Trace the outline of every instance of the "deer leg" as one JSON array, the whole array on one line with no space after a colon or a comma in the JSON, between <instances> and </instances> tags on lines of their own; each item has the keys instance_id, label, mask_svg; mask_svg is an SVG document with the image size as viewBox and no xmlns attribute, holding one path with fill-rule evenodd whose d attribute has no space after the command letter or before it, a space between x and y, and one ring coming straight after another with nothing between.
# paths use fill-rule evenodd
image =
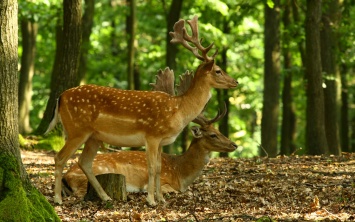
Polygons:
<instances>
[{"instance_id":1,"label":"deer leg","mask_svg":"<svg viewBox=\"0 0 355 222\"><path fill-rule=\"evenodd\" d=\"M55 161L55 186L54 193L55 191L54 201L55 203L62 204L62 197L61 193L62 189L62 175L63 169L67 161L76 151L87 139L86 135L85 137L69 138L66 142L64 146L56 155L54 159Z\"/></svg>"},{"instance_id":2,"label":"deer leg","mask_svg":"<svg viewBox=\"0 0 355 222\"><path fill-rule=\"evenodd\" d=\"M92 138L89 138L86 142L82 153L79 158L78 164L86 176L91 185L93 186L101 200L106 201L111 200L111 199L106 193L96 178L94 174L92 169L92 165L94 158L96 155L97 151L102 143L101 141L98 141Z\"/></svg>"},{"instance_id":3,"label":"deer leg","mask_svg":"<svg viewBox=\"0 0 355 222\"><path fill-rule=\"evenodd\" d=\"M147 200L149 205L153 206L157 205L154 199L155 183L155 179L156 173L157 166L156 168L158 157L157 159L158 152L159 142L152 140L148 141L147 140L146 148L146 152L148 168L148 187L147 189L148 193Z\"/></svg>"},{"instance_id":4,"label":"deer leg","mask_svg":"<svg viewBox=\"0 0 355 222\"><path fill-rule=\"evenodd\" d=\"M161 160L162 146L159 146L158 149L157 157L156 172L155 178L156 192L157 197L158 201L165 203L165 200L162 193L161 184L161 176L160 178L161 170L161 164L162 166Z\"/></svg>"}]
</instances>

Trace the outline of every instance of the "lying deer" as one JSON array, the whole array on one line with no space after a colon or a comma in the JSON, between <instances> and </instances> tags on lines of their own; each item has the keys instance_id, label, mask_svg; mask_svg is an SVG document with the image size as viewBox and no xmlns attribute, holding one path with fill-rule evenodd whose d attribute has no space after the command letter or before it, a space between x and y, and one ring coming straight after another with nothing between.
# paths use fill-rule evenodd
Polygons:
<instances>
[{"instance_id":1,"label":"lying deer","mask_svg":"<svg viewBox=\"0 0 355 222\"><path fill-rule=\"evenodd\" d=\"M233 152L237 147L237 145L224 136L211 125L225 115L225 111L221 114L219 113L214 119L210 120L206 119L203 115L200 115L193 121L202 127L192 126L191 131L194 137L187 151L181 155L169 155L162 152L161 184L163 193L167 192L178 191L182 192L186 190L191 183L200 175L204 167L209 161L209 156L212 151L221 152ZM110 173L121 174L126 177L126 188L128 192L139 192L147 190L148 182L148 176L146 156L142 151L119 151L114 153L98 154L93 161L93 171L95 175ZM63 178L63 182L76 196L83 196L87 189L87 178L76 162L66 173Z\"/></svg>"},{"instance_id":2,"label":"lying deer","mask_svg":"<svg viewBox=\"0 0 355 222\"><path fill-rule=\"evenodd\" d=\"M106 201L111 199L105 192L97 180L92 169L92 163L99 147L102 142L117 146L134 147L145 146L147 159L148 173L148 192L147 201L152 206L156 205L153 193L156 193L158 201L164 202L160 183L162 146L173 143L185 126L199 115L211 96L210 89L215 88L227 89L236 87L238 82L226 74L215 62L216 53L212 56L207 56L213 44L205 48L199 42L197 16L191 20L187 21L192 31L192 36L188 35L183 20L179 20L174 26L174 32L170 33L173 43L180 43L203 62L197 69L194 77L188 90L180 96L173 96L163 92L151 91L122 90L114 88L92 85L85 85L66 90L58 99L53 118L46 132L47 133L60 121L66 134L66 143L55 157L55 191L54 202L61 204L62 200L61 192L62 188L62 171L68 159L84 144L84 149L79 158L78 164L85 174L88 180L102 200ZM192 43L196 47L192 47L188 42Z\"/></svg>"}]
</instances>

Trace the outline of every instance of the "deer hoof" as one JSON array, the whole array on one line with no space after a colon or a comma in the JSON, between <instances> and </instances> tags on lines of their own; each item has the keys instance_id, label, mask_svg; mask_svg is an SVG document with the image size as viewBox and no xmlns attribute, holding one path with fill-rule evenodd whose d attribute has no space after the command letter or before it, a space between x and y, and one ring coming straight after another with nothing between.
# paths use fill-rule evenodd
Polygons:
<instances>
[{"instance_id":1,"label":"deer hoof","mask_svg":"<svg viewBox=\"0 0 355 222\"><path fill-rule=\"evenodd\" d=\"M62 198L60 197L54 197L54 203L61 205L62 203Z\"/></svg>"},{"instance_id":2,"label":"deer hoof","mask_svg":"<svg viewBox=\"0 0 355 222\"><path fill-rule=\"evenodd\" d=\"M165 199L164 199L163 195L159 196L158 197L158 201L162 203L166 203Z\"/></svg>"},{"instance_id":3,"label":"deer hoof","mask_svg":"<svg viewBox=\"0 0 355 222\"><path fill-rule=\"evenodd\" d=\"M154 199L152 200L151 200L148 198L146 199L149 205L150 206L155 207L153 206L157 206L157 205Z\"/></svg>"}]
</instances>

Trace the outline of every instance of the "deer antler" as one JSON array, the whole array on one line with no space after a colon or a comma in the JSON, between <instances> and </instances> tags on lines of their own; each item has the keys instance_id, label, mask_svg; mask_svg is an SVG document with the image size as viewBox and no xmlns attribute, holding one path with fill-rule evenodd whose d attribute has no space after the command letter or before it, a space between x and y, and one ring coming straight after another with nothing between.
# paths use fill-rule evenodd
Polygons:
<instances>
[{"instance_id":1,"label":"deer antler","mask_svg":"<svg viewBox=\"0 0 355 222\"><path fill-rule=\"evenodd\" d=\"M185 21L181 19L177 22L175 23L174 28L174 32L169 32L169 33L172 38L171 43L180 43L186 48L192 52L197 58L205 62L206 62L210 61L214 59L218 52L218 49L211 57L207 55L207 54L212 47L213 47L214 43L211 44L207 47L206 48L201 45L202 40L203 39L199 40L198 25L198 17L194 16L192 20L188 20L187 22L191 28L192 32L192 36L188 35L185 26ZM193 47L187 42L189 42L196 46L197 47ZM200 49L202 55L198 54Z\"/></svg>"},{"instance_id":2,"label":"deer antler","mask_svg":"<svg viewBox=\"0 0 355 222\"><path fill-rule=\"evenodd\" d=\"M218 110L218 114L213 119L209 120L203 115L203 112L196 117L192 122L193 122L200 125L201 126L205 126L210 125L216 122L225 116L225 115L227 111L226 104L224 104L222 111Z\"/></svg>"},{"instance_id":3,"label":"deer antler","mask_svg":"<svg viewBox=\"0 0 355 222\"><path fill-rule=\"evenodd\" d=\"M162 91L167 93L171 95L175 95L174 84L174 74L173 70L170 70L167 66L163 72L161 69L158 71L158 75L156 75L156 83L151 83L148 85L150 85L154 88L151 90L156 91Z\"/></svg>"},{"instance_id":4,"label":"deer antler","mask_svg":"<svg viewBox=\"0 0 355 222\"><path fill-rule=\"evenodd\" d=\"M177 84L177 95L181 95L185 93L189 88L194 77L193 72L187 71L184 74L180 75L180 82L178 86Z\"/></svg>"}]
</instances>

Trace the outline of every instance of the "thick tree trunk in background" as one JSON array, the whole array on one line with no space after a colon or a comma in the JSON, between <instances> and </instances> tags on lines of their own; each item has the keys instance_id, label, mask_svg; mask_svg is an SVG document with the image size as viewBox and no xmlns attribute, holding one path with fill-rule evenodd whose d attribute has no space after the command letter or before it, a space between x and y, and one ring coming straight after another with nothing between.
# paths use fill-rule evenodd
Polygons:
<instances>
[{"instance_id":1,"label":"thick tree trunk in background","mask_svg":"<svg viewBox=\"0 0 355 222\"><path fill-rule=\"evenodd\" d=\"M261 135L261 144L262 146L270 157L274 157L277 155L278 131L279 103L280 74L280 34L279 27L280 21L279 8L280 4L279 0L274 0L274 8L270 8L265 2L264 8L265 7L264 43L265 47L264 56L265 61L264 64L264 82L263 105L262 112ZM266 155L263 150L259 150L261 155Z\"/></svg>"},{"instance_id":2,"label":"thick tree trunk in background","mask_svg":"<svg viewBox=\"0 0 355 222\"><path fill-rule=\"evenodd\" d=\"M322 71L325 76L325 82L326 88L324 88L325 116L325 128L327 141L330 153L336 155L341 155L341 148L339 134L339 118L341 102L340 99L340 82L341 84L339 69L337 62L338 48L337 37L336 35L338 22L340 14L339 9L339 4L338 0L330 0L328 1L324 1L325 10L322 16L321 42L321 49Z\"/></svg>"},{"instance_id":3,"label":"thick tree trunk in background","mask_svg":"<svg viewBox=\"0 0 355 222\"><path fill-rule=\"evenodd\" d=\"M135 39L136 31L136 22L137 24L136 17L136 0L127 0L127 6L128 4L130 9L130 13L127 17L127 24L126 29L127 27L128 43L128 53L127 80L128 85L127 89L132 90L136 89L134 83L135 83L134 79L135 79L135 47L136 37Z\"/></svg>"},{"instance_id":4,"label":"thick tree trunk in background","mask_svg":"<svg viewBox=\"0 0 355 222\"><path fill-rule=\"evenodd\" d=\"M284 32L283 41L283 47L282 49L284 61L284 72L282 96L282 114L281 145L280 150L282 155L289 155L294 152L295 148L294 142L295 136L295 131L296 122L295 113L293 105L292 86L292 58L290 50L290 38L291 40L290 32ZM291 17L291 13L290 9L291 7L290 3L285 3L285 9L283 13L283 22L285 30L290 30Z\"/></svg>"},{"instance_id":5,"label":"thick tree trunk in background","mask_svg":"<svg viewBox=\"0 0 355 222\"><path fill-rule=\"evenodd\" d=\"M93 22L95 7L95 0L85 0L84 10L84 14L82 18L82 39L80 57L80 61L78 75L78 79L77 85L80 85L80 82L84 81L86 72L87 70L87 55L90 48L90 37L92 32Z\"/></svg>"},{"instance_id":6,"label":"thick tree trunk in background","mask_svg":"<svg viewBox=\"0 0 355 222\"><path fill-rule=\"evenodd\" d=\"M5 0L0 2L0 75L0 165L0 221L60 221L56 215L53 208L42 194L37 191L31 184L21 160L18 138L18 69L18 12L18 7L17 0Z\"/></svg>"},{"instance_id":7,"label":"thick tree trunk in background","mask_svg":"<svg viewBox=\"0 0 355 222\"><path fill-rule=\"evenodd\" d=\"M176 44L172 44L170 43L171 37L169 34L170 31L172 31L174 24L179 20L181 12L183 1L184 0L173 0L170 7L169 11L167 14L167 23L166 44L166 66L167 66L172 70L176 70L176 55L178 51L177 46Z\"/></svg>"},{"instance_id":8,"label":"thick tree trunk in background","mask_svg":"<svg viewBox=\"0 0 355 222\"><path fill-rule=\"evenodd\" d=\"M81 31L81 0L64 0L63 3L64 10L63 21L63 31L62 40L57 41L56 56L56 60L52 70L51 91L44 115L40 124L37 130L37 133L41 134L45 132L53 116L53 111L56 105L56 101L62 92L77 85L78 79L78 73L81 39L82 34ZM61 36L58 34L57 38Z\"/></svg>"},{"instance_id":9,"label":"thick tree trunk in background","mask_svg":"<svg viewBox=\"0 0 355 222\"><path fill-rule=\"evenodd\" d=\"M176 61L176 57L178 50L177 45L175 44L170 43L171 37L168 33L173 30L173 27L176 21L177 22L180 18L180 16L182 8L183 0L173 0L170 6L169 10L165 8L166 14L167 27L166 38L166 66L170 68L171 70L175 70L175 72L177 68ZM182 151L185 152L188 146L188 138L189 130L187 125L182 132L179 137L180 141L180 146L182 147ZM174 144L170 144L170 145L163 147L164 152L171 154L175 153L174 150ZM178 75L180 74L176 73L174 74Z\"/></svg>"},{"instance_id":10,"label":"thick tree trunk in background","mask_svg":"<svg viewBox=\"0 0 355 222\"><path fill-rule=\"evenodd\" d=\"M35 54L36 48L37 24L26 19L21 20L22 45L23 51L22 53L21 62L20 78L19 83L19 95L18 99L19 111L19 134L29 134L32 130L30 124L30 110L32 95L32 80L34 72Z\"/></svg>"},{"instance_id":11,"label":"thick tree trunk in background","mask_svg":"<svg viewBox=\"0 0 355 222\"><path fill-rule=\"evenodd\" d=\"M306 67L307 87L306 91L307 97L306 120L306 149L308 154L315 155L325 154L329 153L326 136L325 129L324 99L322 84L322 73L320 49L320 34L321 4L321 0L307 0L306 25L306 53L307 57L306 62Z\"/></svg>"}]
</instances>

